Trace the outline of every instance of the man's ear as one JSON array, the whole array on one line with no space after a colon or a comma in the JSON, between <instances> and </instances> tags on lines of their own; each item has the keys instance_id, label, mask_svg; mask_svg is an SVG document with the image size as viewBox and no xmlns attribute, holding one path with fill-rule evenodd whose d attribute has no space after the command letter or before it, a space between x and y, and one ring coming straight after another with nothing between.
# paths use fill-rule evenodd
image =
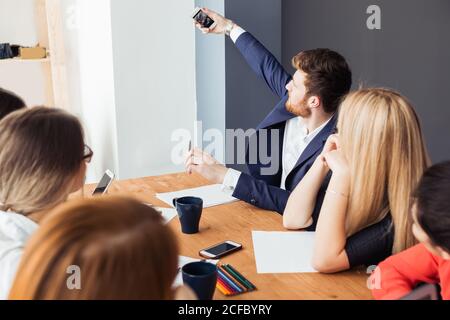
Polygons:
<instances>
[{"instance_id":1,"label":"man's ear","mask_svg":"<svg viewBox=\"0 0 450 320\"><path fill-rule=\"evenodd\" d=\"M310 96L308 100L308 104L309 108L314 109L312 108L317 108L321 106L321 102L320 97L316 96Z\"/></svg>"}]
</instances>

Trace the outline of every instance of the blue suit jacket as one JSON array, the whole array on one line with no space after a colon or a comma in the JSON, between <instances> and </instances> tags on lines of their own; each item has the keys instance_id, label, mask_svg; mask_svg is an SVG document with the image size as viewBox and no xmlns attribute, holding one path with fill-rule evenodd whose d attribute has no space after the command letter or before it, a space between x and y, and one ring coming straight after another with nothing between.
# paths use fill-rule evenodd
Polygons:
<instances>
[{"instance_id":1,"label":"blue suit jacket","mask_svg":"<svg viewBox=\"0 0 450 320\"><path fill-rule=\"evenodd\" d=\"M257 128L257 132L252 139L257 139L259 148L261 141L266 144L268 150L261 153L270 156L272 161L278 161L279 166L275 175L261 175L261 169L270 167L271 163L265 165L258 155L250 154L247 147L246 161L250 174L242 173L233 194L234 197L261 208L274 211L283 214L290 194L297 185L303 178L321 152L328 137L335 131L337 114L330 121L310 143L301 155L294 168L286 179L286 191L280 188L282 173L282 156L283 144L286 121L297 116L287 111L285 105L288 99L286 85L292 78L272 54L247 31L238 38L236 45L254 72L263 79L271 90L281 99L271 112ZM319 192L313 214L314 223L309 229L314 230L331 174L324 180ZM277 150L271 150L272 143L271 139L273 130L278 130L279 135L273 143L278 146ZM256 159L255 163L250 163L250 159ZM260 134L264 128L267 134Z\"/></svg>"}]
</instances>

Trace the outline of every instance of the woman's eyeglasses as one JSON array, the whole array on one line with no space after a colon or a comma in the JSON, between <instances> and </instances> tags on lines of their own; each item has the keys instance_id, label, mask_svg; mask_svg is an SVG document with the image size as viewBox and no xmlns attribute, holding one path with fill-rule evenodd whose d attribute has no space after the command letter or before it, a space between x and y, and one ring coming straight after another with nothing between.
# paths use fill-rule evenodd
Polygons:
<instances>
[{"instance_id":1,"label":"woman's eyeglasses","mask_svg":"<svg viewBox=\"0 0 450 320\"><path fill-rule=\"evenodd\" d=\"M86 163L90 163L94 154L92 150L89 146L85 144L84 147L83 158L82 158Z\"/></svg>"}]
</instances>

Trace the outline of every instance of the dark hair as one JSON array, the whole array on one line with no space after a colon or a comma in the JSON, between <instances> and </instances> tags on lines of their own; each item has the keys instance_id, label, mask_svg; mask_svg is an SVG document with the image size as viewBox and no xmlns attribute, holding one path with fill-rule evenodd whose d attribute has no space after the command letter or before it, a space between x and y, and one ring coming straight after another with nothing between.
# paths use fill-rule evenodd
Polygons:
<instances>
[{"instance_id":1,"label":"dark hair","mask_svg":"<svg viewBox=\"0 0 450 320\"><path fill-rule=\"evenodd\" d=\"M308 97L315 95L320 97L325 112L330 113L336 112L340 103L342 98L350 91L352 83L352 73L344 57L338 53L329 49L316 49L301 52L295 56L292 60L293 67L306 73L307 76L305 81L306 95Z\"/></svg>"},{"instance_id":2,"label":"dark hair","mask_svg":"<svg viewBox=\"0 0 450 320\"><path fill-rule=\"evenodd\" d=\"M414 195L417 200L417 221L420 226L429 237L434 244L450 252L450 160L433 166L426 171L421 180L416 190Z\"/></svg>"},{"instance_id":3,"label":"dark hair","mask_svg":"<svg viewBox=\"0 0 450 320\"><path fill-rule=\"evenodd\" d=\"M10 113L23 108L26 107L25 102L18 96L12 92L8 91L4 89L0 88L0 120Z\"/></svg>"}]
</instances>

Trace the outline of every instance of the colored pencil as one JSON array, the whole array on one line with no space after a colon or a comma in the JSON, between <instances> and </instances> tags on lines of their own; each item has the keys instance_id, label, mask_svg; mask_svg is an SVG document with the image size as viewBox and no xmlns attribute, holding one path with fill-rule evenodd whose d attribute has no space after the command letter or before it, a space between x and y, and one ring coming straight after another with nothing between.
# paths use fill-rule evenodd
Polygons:
<instances>
[{"instance_id":1,"label":"colored pencil","mask_svg":"<svg viewBox=\"0 0 450 320\"><path fill-rule=\"evenodd\" d=\"M216 287L222 294L227 295L228 293L223 287L220 282L217 282L216 285Z\"/></svg>"},{"instance_id":2,"label":"colored pencil","mask_svg":"<svg viewBox=\"0 0 450 320\"><path fill-rule=\"evenodd\" d=\"M226 284L225 280L221 279L220 280L220 284L226 291L229 296L234 296L239 294L241 293L231 288L230 287L230 286Z\"/></svg>"},{"instance_id":3,"label":"colored pencil","mask_svg":"<svg viewBox=\"0 0 450 320\"><path fill-rule=\"evenodd\" d=\"M224 279L226 283L236 291L240 293L244 292L243 291L241 288L234 284L232 280L228 279L228 278L218 267L218 273L219 277L222 277L223 281Z\"/></svg>"},{"instance_id":4,"label":"colored pencil","mask_svg":"<svg viewBox=\"0 0 450 320\"><path fill-rule=\"evenodd\" d=\"M231 292L223 286L221 282L219 280L216 285L216 287L220 292L226 296L232 295L231 294Z\"/></svg>"},{"instance_id":5,"label":"colored pencil","mask_svg":"<svg viewBox=\"0 0 450 320\"><path fill-rule=\"evenodd\" d=\"M248 291L248 289L247 287L242 285L224 266L224 265L220 266L219 267L224 274L231 280L232 280L234 284L241 288L243 291L244 292Z\"/></svg>"},{"instance_id":6,"label":"colored pencil","mask_svg":"<svg viewBox=\"0 0 450 320\"><path fill-rule=\"evenodd\" d=\"M218 274L218 278L223 286L229 291L233 294L240 293L228 283L224 277Z\"/></svg>"},{"instance_id":7,"label":"colored pencil","mask_svg":"<svg viewBox=\"0 0 450 320\"><path fill-rule=\"evenodd\" d=\"M231 271L238 276L241 281L245 281L243 282L252 289L255 290L257 289L255 285L254 285L247 279L234 268L229 264L226 265L230 270Z\"/></svg>"},{"instance_id":8,"label":"colored pencil","mask_svg":"<svg viewBox=\"0 0 450 320\"><path fill-rule=\"evenodd\" d=\"M245 282L245 280L240 277L226 265L222 265L223 269L225 269L240 285L244 287L246 291L253 291L253 289L249 284Z\"/></svg>"}]
</instances>

